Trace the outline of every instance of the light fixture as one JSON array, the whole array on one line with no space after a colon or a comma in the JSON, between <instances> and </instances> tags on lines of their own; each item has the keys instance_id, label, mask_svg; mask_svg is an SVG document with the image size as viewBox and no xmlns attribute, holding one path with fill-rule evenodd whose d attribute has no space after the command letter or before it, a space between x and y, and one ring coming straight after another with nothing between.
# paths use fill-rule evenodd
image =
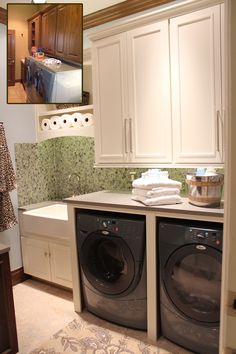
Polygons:
<instances>
[{"instance_id":1,"label":"light fixture","mask_svg":"<svg viewBox=\"0 0 236 354\"><path fill-rule=\"evenodd\" d=\"M46 2L46 0L33 0L30 2L37 4L47 3Z\"/></svg>"}]
</instances>

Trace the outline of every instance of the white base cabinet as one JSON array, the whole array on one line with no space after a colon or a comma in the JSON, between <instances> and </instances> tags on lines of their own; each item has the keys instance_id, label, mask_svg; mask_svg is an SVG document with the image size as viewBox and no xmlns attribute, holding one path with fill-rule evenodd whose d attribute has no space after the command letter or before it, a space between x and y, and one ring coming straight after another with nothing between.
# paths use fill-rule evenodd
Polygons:
<instances>
[{"instance_id":1,"label":"white base cabinet","mask_svg":"<svg viewBox=\"0 0 236 354\"><path fill-rule=\"evenodd\" d=\"M24 272L33 276L49 281L53 282L66 287L72 288L72 282L71 263L70 250L69 245L61 244L54 242L46 240L40 240L35 238L25 237L22 236L21 238L23 258Z\"/></svg>"}]
</instances>

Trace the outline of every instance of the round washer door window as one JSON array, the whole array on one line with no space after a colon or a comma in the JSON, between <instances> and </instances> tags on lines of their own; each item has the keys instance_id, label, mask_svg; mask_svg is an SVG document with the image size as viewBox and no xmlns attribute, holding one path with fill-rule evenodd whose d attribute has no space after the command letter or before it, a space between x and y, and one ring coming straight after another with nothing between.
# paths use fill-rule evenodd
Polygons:
<instances>
[{"instance_id":1,"label":"round washer door window","mask_svg":"<svg viewBox=\"0 0 236 354\"><path fill-rule=\"evenodd\" d=\"M188 245L180 248L171 255L166 263L163 280L166 292L172 302L179 311L186 316L191 319L205 323L218 323L220 318L220 304L221 282L221 260L222 256L220 251L212 247L205 245Z\"/></svg>"},{"instance_id":2,"label":"round washer door window","mask_svg":"<svg viewBox=\"0 0 236 354\"><path fill-rule=\"evenodd\" d=\"M117 295L122 293L127 290L133 281L135 273L135 262L131 251L126 242L119 237L110 234L106 236L99 232L96 232L89 235L83 243L80 256L82 269L87 279L93 287L104 294L113 295Z\"/></svg>"}]
</instances>

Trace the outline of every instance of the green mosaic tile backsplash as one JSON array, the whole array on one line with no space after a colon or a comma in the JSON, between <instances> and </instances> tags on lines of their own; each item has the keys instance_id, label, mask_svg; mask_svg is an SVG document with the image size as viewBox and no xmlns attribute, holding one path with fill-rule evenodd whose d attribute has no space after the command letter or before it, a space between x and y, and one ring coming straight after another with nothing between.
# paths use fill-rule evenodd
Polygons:
<instances>
[{"instance_id":1,"label":"green mosaic tile backsplash","mask_svg":"<svg viewBox=\"0 0 236 354\"><path fill-rule=\"evenodd\" d=\"M36 144L15 144L18 202L19 206L32 204L48 200L57 200L77 194L82 194L106 189L113 190L131 190L130 172L136 171L136 178L140 177L141 173L148 169L126 168L94 168L94 139L89 137L64 137L60 138L52 139ZM187 190L185 182L185 174L191 169L168 169L170 178L178 180L183 183L182 194L186 196ZM79 181L76 177L79 176Z\"/></svg>"}]
</instances>

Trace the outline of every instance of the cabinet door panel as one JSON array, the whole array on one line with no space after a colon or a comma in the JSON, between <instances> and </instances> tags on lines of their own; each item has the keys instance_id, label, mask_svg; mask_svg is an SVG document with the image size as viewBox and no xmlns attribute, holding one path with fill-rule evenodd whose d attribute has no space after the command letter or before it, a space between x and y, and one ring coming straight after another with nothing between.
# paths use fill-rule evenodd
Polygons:
<instances>
[{"instance_id":1,"label":"cabinet door panel","mask_svg":"<svg viewBox=\"0 0 236 354\"><path fill-rule=\"evenodd\" d=\"M55 48L55 43L56 25L56 21L57 17L56 8L53 8L53 9L49 11L42 15L42 47L45 52L49 54L54 54Z\"/></svg>"},{"instance_id":2,"label":"cabinet door panel","mask_svg":"<svg viewBox=\"0 0 236 354\"><path fill-rule=\"evenodd\" d=\"M67 18L70 20L67 23L65 34L66 42L66 59L76 62L83 64L82 63L82 32L83 34L82 27L82 8L83 7L78 4L75 5L71 4L70 5L66 5L67 7Z\"/></svg>"},{"instance_id":3,"label":"cabinet door panel","mask_svg":"<svg viewBox=\"0 0 236 354\"><path fill-rule=\"evenodd\" d=\"M24 237L21 237L24 268L24 272L31 275L47 280L51 280L50 272L49 251L47 242L37 240Z\"/></svg>"},{"instance_id":4,"label":"cabinet door panel","mask_svg":"<svg viewBox=\"0 0 236 354\"><path fill-rule=\"evenodd\" d=\"M113 37L97 41L92 48L93 52L93 76L94 98L95 130L96 163L117 163L124 162L125 158L125 147L124 120L127 116L127 108L126 103L127 97L127 86L124 62L126 54L125 47L125 34L121 34Z\"/></svg>"},{"instance_id":5,"label":"cabinet door panel","mask_svg":"<svg viewBox=\"0 0 236 354\"><path fill-rule=\"evenodd\" d=\"M133 150L132 162L152 163L161 162L171 162L172 157L171 132L171 116L170 93L169 45L168 30L168 20L139 28L128 32L127 37L128 59L129 97L129 116L133 122L133 133L130 150Z\"/></svg>"},{"instance_id":6,"label":"cabinet door panel","mask_svg":"<svg viewBox=\"0 0 236 354\"><path fill-rule=\"evenodd\" d=\"M65 54L65 38L67 19L67 14L66 10L68 5L62 5L57 7L57 22L56 37L55 50L55 54L60 56Z\"/></svg>"},{"instance_id":7,"label":"cabinet door panel","mask_svg":"<svg viewBox=\"0 0 236 354\"><path fill-rule=\"evenodd\" d=\"M43 51L47 51L46 50L48 46L48 39L47 35L48 23L48 18L47 14L43 14L42 16L42 20L41 24L42 22L41 33L41 44Z\"/></svg>"},{"instance_id":8,"label":"cabinet door panel","mask_svg":"<svg viewBox=\"0 0 236 354\"><path fill-rule=\"evenodd\" d=\"M219 144L220 134L221 87L220 68L220 10L218 5L214 7L209 8L186 15L178 17L170 21L171 68L172 80L172 109L174 129L173 133L174 149L174 158L175 162L195 163L202 162L221 162L220 148Z\"/></svg>"},{"instance_id":9,"label":"cabinet door panel","mask_svg":"<svg viewBox=\"0 0 236 354\"><path fill-rule=\"evenodd\" d=\"M38 47L40 46L40 27L41 17L39 16L37 16L34 21L35 23L35 46Z\"/></svg>"},{"instance_id":10,"label":"cabinet door panel","mask_svg":"<svg viewBox=\"0 0 236 354\"><path fill-rule=\"evenodd\" d=\"M53 243L50 243L50 251L51 267L51 271L52 281L58 284L72 288L72 278L71 261L70 250L69 246L61 245Z\"/></svg>"}]
</instances>

